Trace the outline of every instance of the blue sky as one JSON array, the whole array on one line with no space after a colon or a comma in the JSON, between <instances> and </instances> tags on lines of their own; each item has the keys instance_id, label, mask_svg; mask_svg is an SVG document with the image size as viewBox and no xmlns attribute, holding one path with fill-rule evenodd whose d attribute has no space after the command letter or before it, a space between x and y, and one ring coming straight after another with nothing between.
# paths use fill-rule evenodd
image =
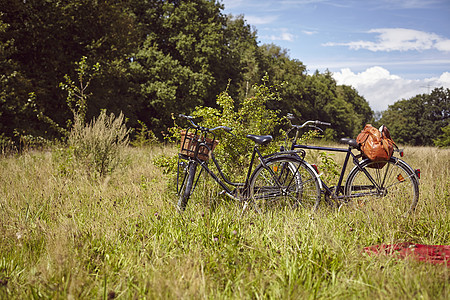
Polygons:
<instances>
[{"instance_id":1,"label":"blue sky","mask_svg":"<svg viewBox=\"0 0 450 300\"><path fill-rule=\"evenodd\" d=\"M450 88L450 0L280 0L276 1L264 0L219 0L225 7L223 14L244 15L244 19L257 30L259 44L272 43L288 50L290 58L302 61L306 66L310 75L316 70L323 72L327 69L332 72L338 84L352 85L369 103L374 111L382 111L399 99L407 99L418 94L426 93L436 87Z\"/></svg>"}]
</instances>

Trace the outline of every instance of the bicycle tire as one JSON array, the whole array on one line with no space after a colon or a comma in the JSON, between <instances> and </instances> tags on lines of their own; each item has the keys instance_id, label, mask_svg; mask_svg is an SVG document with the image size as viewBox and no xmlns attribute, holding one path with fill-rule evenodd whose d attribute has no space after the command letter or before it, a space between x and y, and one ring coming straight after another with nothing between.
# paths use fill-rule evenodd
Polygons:
<instances>
[{"instance_id":1,"label":"bicycle tire","mask_svg":"<svg viewBox=\"0 0 450 300\"><path fill-rule=\"evenodd\" d=\"M180 189L180 196L178 202L178 207L179 211L184 211L186 208L189 199L192 193L192 192L195 176L196 171L198 163L194 160L190 160L187 167L186 166L184 172L188 173L183 175L184 180Z\"/></svg>"},{"instance_id":2,"label":"bicycle tire","mask_svg":"<svg viewBox=\"0 0 450 300\"><path fill-rule=\"evenodd\" d=\"M393 212L397 215L406 215L414 211L417 205L419 198L419 181L413 169L402 160L392 156L388 161L374 162L367 159L360 162L359 166L368 172L380 188L376 188L363 171L356 166L352 169L348 175L344 191L346 197L357 199L357 201L351 201L357 203L361 206L366 206L369 202L372 209L383 210L387 212ZM370 201L374 198L383 199L382 201Z\"/></svg>"},{"instance_id":3,"label":"bicycle tire","mask_svg":"<svg viewBox=\"0 0 450 300\"><path fill-rule=\"evenodd\" d=\"M286 155L269 158L265 163L266 167L261 164L257 166L251 177L249 186L250 192L250 198L254 206L256 211L261 212L269 208L282 207L296 208L300 206L316 210L320 202L321 192L320 184L316 174L311 167L301 160L291 156Z\"/></svg>"}]
</instances>

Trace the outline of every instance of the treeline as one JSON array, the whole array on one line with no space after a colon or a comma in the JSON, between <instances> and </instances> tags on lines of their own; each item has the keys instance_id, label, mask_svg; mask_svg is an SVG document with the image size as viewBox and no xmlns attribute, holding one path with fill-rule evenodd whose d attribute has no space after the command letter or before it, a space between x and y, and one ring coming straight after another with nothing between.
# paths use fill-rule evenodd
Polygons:
<instances>
[{"instance_id":1,"label":"treeline","mask_svg":"<svg viewBox=\"0 0 450 300\"><path fill-rule=\"evenodd\" d=\"M387 124L393 137L399 143L414 145L434 145L447 147L450 146L450 89L446 89L442 88L436 88L429 94L425 94L417 95L409 99L403 99L389 106L387 110L383 112L382 118L379 123Z\"/></svg>"},{"instance_id":2,"label":"treeline","mask_svg":"<svg viewBox=\"0 0 450 300\"><path fill-rule=\"evenodd\" d=\"M221 13L224 7L219 2L204 0L125 0L119 1L91 0L0 0L0 140L17 141L25 136L40 137L47 139L60 138L63 131L70 128L73 114L68 99L82 96L87 102L86 120L92 120L103 108L116 114L123 112L130 127L137 128L143 124L159 137L173 124L171 113L190 113L198 106L216 106L216 96L226 90L238 103L253 95L252 85L259 83L266 74L273 85L284 83L279 95L281 100L267 104L270 108L279 110L280 115L292 112L301 120L318 119L333 123L333 129L327 132L327 137L355 136L367 122L373 122L373 112L365 99L349 86L338 86L329 72L308 74L305 65L300 61L289 57L287 51L275 45L258 45L256 31L239 16L235 17ZM79 94L73 93L78 88Z\"/></svg>"},{"instance_id":3,"label":"treeline","mask_svg":"<svg viewBox=\"0 0 450 300\"><path fill-rule=\"evenodd\" d=\"M270 104L284 113L293 112L302 119L322 119L334 123L335 135L354 135L363 124L371 119L373 114L367 102L351 87L338 86L329 73L308 75L302 62L289 58L286 51L275 45L258 45L255 31L241 18L222 14L222 5L214 1L198 0L183 1L141 0L108 1L104 0L1 0L1 77L0 126L4 137L14 138L21 135L43 136L47 138L58 137L59 133L43 119L44 115L61 126L65 126L72 115L66 101L68 94L59 85L67 74L77 84L81 85L77 71L77 63L85 56L89 65L100 64L100 69L84 92L88 99L87 121L97 115L102 108L115 113L122 111L128 119L128 126L137 127L140 121L158 135L172 124L171 113L190 113L197 105L214 106L218 94L225 90L239 102L252 95L252 85L260 82L266 73L273 84L287 82L281 92L281 102Z\"/></svg>"}]
</instances>

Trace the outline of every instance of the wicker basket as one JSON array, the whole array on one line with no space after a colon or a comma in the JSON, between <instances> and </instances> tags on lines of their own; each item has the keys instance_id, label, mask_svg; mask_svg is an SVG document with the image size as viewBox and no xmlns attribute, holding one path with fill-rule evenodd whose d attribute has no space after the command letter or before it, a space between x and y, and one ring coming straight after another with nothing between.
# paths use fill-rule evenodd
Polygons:
<instances>
[{"instance_id":1,"label":"wicker basket","mask_svg":"<svg viewBox=\"0 0 450 300\"><path fill-rule=\"evenodd\" d=\"M181 132L181 154L191 157L194 157L196 145L199 137L191 133L186 133L183 129ZM209 158L209 148L212 152L220 141L208 138L202 137L203 142L207 145L207 147L203 146L200 147L198 153L198 157L200 160L207 161Z\"/></svg>"}]
</instances>

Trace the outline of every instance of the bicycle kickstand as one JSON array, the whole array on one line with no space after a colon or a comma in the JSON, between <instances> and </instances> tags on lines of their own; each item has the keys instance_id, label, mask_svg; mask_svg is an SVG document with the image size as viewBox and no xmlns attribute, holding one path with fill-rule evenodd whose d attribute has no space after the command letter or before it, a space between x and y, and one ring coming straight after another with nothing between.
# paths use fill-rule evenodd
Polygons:
<instances>
[{"instance_id":1,"label":"bicycle kickstand","mask_svg":"<svg viewBox=\"0 0 450 300\"><path fill-rule=\"evenodd\" d=\"M241 213L241 218L244 214L244 213L248 206L248 201L244 201L244 205L242 210Z\"/></svg>"}]
</instances>

